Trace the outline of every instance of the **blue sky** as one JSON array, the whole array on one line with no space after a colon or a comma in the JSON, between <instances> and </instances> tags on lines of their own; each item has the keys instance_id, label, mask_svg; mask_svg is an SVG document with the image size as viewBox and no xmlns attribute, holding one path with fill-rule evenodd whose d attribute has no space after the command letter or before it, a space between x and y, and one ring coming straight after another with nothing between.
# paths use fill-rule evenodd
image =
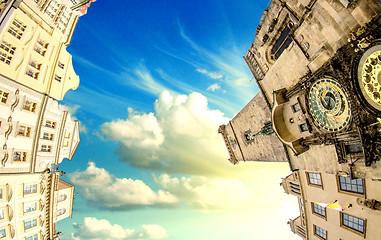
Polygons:
<instances>
[{"instance_id":1,"label":"blue sky","mask_svg":"<svg viewBox=\"0 0 381 240\"><path fill-rule=\"evenodd\" d=\"M222 0L198 1L112 1L98 0L79 21L68 51L72 54L74 69L80 77L79 89L67 93L62 104L66 105L73 116L81 122L81 142L72 161L64 161L59 168L68 173L63 177L76 185L73 218L64 220L58 224L58 229L63 232L63 239L170 239L176 240L281 239L297 239L290 230L286 220L297 216L296 199L285 194L279 185L281 178L289 174L287 163L243 163L233 166L227 161L228 155L221 136L217 134L218 125L225 123L243 108L258 91L256 84L242 57L253 42L256 26L268 1L227 1Z\"/></svg>"}]
</instances>

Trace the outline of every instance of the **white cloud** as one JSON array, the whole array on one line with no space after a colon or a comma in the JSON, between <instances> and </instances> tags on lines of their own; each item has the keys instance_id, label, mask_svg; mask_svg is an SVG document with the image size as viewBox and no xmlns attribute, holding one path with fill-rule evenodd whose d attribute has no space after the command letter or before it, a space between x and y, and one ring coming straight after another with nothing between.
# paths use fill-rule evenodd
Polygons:
<instances>
[{"instance_id":1,"label":"white cloud","mask_svg":"<svg viewBox=\"0 0 381 240\"><path fill-rule=\"evenodd\" d=\"M158 148L164 141L164 137L162 131L156 118L153 113L146 114L144 113L140 115L135 113L130 107L129 110L129 119L123 120L119 120L107 123L102 126L103 132L111 139L115 141L121 141L125 145L129 147L149 147Z\"/></svg>"},{"instance_id":2,"label":"white cloud","mask_svg":"<svg viewBox=\"0 0 381 240\"><path fill-rule=\"evenodd\" d=\"M139 230L124 228L117 224L112 225L108 220L104 219L98 219L91 217L85 217L82 224L75 223L73 224L75 231L71 236L73 240L83 240L87 239L96 240L128 240L126 239L136 240L163 239L168 237L166 230L162 227L158 225L142 225L142 230L138 231Z\"/></svg>"},{"instance_id":3,"label":"white cloud","mask_svg":"<svg viewBox=\"0 0 381 240\"><path fill-rule=\"evenodd\" d=\"M235 170L243 170L242 174L248 171L243 167L237 166L232 172L232 165L227 161L228 154L222 138L217 132L219 125L228 123L228 119L224 117L222 112L209 109L206 97L199 93L193 93L189 95L181 95L174 97L168 92L164 91L159 96L154 105L155 109L155 113L134 114L125 120L119 120L106 123L101 126L101 131L110 139L115 140L120 142L120 146L117 152L120 156L122 161L128 162L134 167L149 169L171 173L181 173L201 175L215 175L230 176L238 174ZM126 123L134 122L134 128L139 132L147 127L146 118L150 118L157 133L155 134L153 128L149 131L143 131L142 135L136 136L137 134L131 131L133 128Z\"/></svg>"},{"instance_id":4,"label":"white cloud","mask_svg":"<svg viewBox=\"0 0 381 240\"><path fill-rule=\"evenodd\" d=\"M206 89L209 91L213 91L213 92L221 88L222 87L218 84L216 83L211 85Z\"/></svg>"},{"instance_id":5,"label":"white cloud","mask_svg":"<svg viewBox=\"0 0 381 240\"><path fill-rule=\"evenodd\" d=\"M220 73L212 72L208 72L208 71L204 69L198 69L200 68L196 69L196 71L206 75L213 79L220 79L224 76Z\"/></svg>"},{"instance_id":6,"label":"white cloud","mask_svg":"<svg viewBox=\"0 0 381 240\"><path fill-rule=\"evenodd\" d=\"M240 181L231 179L211 178L195 176L177 178L164 174L155 180L160 184L162 188L170 192L175 195L180 199L188 203L192 208L204 210L235 209L247 209L253 199Z\"/></svg>"},{"instance_id":7,"label":"white cloud","mask_svg":"<svg viewBox=\"0 0 381 240\"><path fill-rule=\"evenodd\" d=\"M176 206L178 199L167 191L159 190L155 192L141 180L136 180L124 178L118 178L112 175L103 168L97 168L94 162L89 162L89 166L85 171L68 174L70 181L78 187L80 187L81 196L89 202L89 204L99 208L125 210L144 207L144 206L161 207L172 207Z\"/></svg>"}]
</instances>

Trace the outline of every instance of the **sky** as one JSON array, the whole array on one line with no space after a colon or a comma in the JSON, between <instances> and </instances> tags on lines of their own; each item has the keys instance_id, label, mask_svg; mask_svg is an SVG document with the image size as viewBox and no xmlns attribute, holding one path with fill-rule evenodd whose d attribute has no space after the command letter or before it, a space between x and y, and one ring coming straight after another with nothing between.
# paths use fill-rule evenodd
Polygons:
<instances>
[{"instance_id":1,"label":"sky","mask_svg":"<svg viewBox=\"0 0 381 240\"><path fill-rule=\"evenodd\" d=\"M72 218L59 221L58 230L62 232L61 239L83 240L92 239L136 239L207 240L300 239L290 231L287 221L298 216L297 199L284 193L280 183L282 178L290 174L288 163L243 162L232 166L222 138L217 132L218 126L226 123L246 105L259 91L243 58L254 39L255 29L268 2L247 0L235 1L224 0L192 1L115 0L111 1L99 0L93 3L87 14L79 19L71 44L68 48L73 57L73 66L80 79L80 85L77 90L68 92L61 103L80 124L81 142L72 160L64 160L58 168L66 172L62 179L75 184L75 197Z\"/></svg>"}]
</instances>

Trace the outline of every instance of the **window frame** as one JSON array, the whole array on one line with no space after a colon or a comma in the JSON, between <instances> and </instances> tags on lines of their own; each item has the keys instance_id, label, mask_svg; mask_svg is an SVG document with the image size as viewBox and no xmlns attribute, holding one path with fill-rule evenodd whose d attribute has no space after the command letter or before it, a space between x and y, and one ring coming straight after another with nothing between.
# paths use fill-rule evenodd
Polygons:
<instances>
[{"instance_id":1,"label":"window frame","mask_svg":"<svg viewBox=\"0 0 381 240\"><path fill-rule=\"evenodd\" d=\"M306 122L303 123L298 125L299 127L299 129L301 133L308 132L309 132L309 130L308 126Z\"/></svg>"},{"instance_id":2,"label":"window frame","mask_svg":"<svg viewBox=\"0 0 381 240\"><path fill-rule=\"evenodd\" d=\"M52 152L52 146L47 144L41 144L40 152L44 152L49 153L47 152Z\"/></svg>"},{"instance_id":3,"label":"window frame","mask_svg":"<svg viewBox=\"0 0 381 240\"><path fill-rule=\"evenodd\" d=\"M54 129L56 128L56 122L55 121L47 120L46 119L44 126L49 128Z\"/></svg>"},{"instance_id":4,"label":"window frame","mask_svg":"<svg viewBox=\"0 0 381 240\"><path fill-rule=\"evenodd\" d=\"M337 181L338 191L344 193L352 194L358 196L364 196L366 192L366 188L365 179L363 178L350 179L349 177L345 177L337 175ZM357 189L360 185L354 184L352 182L353 180L357 180L356 181L361 179L362 180L361 187L362 185L362 190L363 192L356 191L344 189L342 189L342 183L340 179L347 179L349 178L351 182L351 183L344 182L345 186L346 186L349 184L351 187L352 190L353 186L354 185L355 185Z\"/></svg>"},{"instance_id":5,"label":"window frame","mask_svg":"<svg viewBox=\"0 0 381 240\"><path fill-rule=\"evenodd\" d=\"M23 194L25 195L36 194L38 189L38 184L36 183L24 183L23 186Z\"/></svg>"},{"instance_id":6,"label":"window frame","mask_svg":"<svg viewBox=\"0 0 381 240\"><path fill-rule=\"evenodd\" d=\"M27 202L23 203L23 213L26 214L36 211L38 207L37 202L33 201L34 202ZM30 205L32 205L33 203L34 207L35 208L31 208Z\"/></svg>"},{"instance_id":7,"label":"window frame","mask_svg":"<svg viewBox=\"0 0 381 240\"><path fill-rule=\"evenodd\" d=\"M318 187L323 189L323 183L321 173L317 172L306 172L307 181L309 186L313 186ZM312 176L316 176L314 175L317 174L319 175L320 183L320 184L313 183L311 180L312 179L316 179L315 178L311 178L310 175L311 174Z\"/></svg>"},{"instance_id":8,"label":"window frame","mask_svg":"<svg viewBox=\"0 0 381 240\"><path fill-rule=\"evenodd\" d=\"M37 233L34 234L26 237L25 240L38 240L38 238L39 238Z\"/></svg>"},{"instance_id":9,"label":"window frame","mask_svg":"<svg viewBox=\"0 0 381 240\"><path fill-rule=\"evenodd\" d=\"M17 136L21 136L23 137L30 138L31 132L31 127L24 125L19 125L17 131Z\"/></svg>"},{"instance_id":10,"label":"window frame","mask_svg":"<svg viewBox=\"0 0 381 240\"><path fill-rule=\"evenodd\" d=\"M314 235L321 239L326 240L328 239L328 234L327 230L324 229L316 225L312 225L314 226ZM320 231L320 229L322 233L325 233L325 237L323 234L323 236L319 235Z\"/></svg>"},{"instance_id":11,"label":"window frame","mask_svg":"<svg viewBox=\"0 0 381 240\"><path fill-rule=\"evenodd\" d=\"M22 109L29 112L35 113L37 108L37 103L33 101L26 99L24 102Z\"/></svg>"},{"instance_id":12,"label":"window frame","mask_svg":"<svg viewBox=\"0 0 381 240\"><path fill-rule=\"evenodd\" d=\"M301 111L301 107L299 103L300 102L296 102L296 103L291 105L291 107L294 113Z\"/></svg>"},{"instance_id":13,"label":"window frame","mask_svg":"<svg viewBox=\"0 0 381 240\"><path fill-rule=\"evenodd\" d=\"M9 92L6 91L2 89L0 89L0 103L4 104L8 104L7 103L9 96Z\"/></svg>"},{"instance_id":14,"label":"window frame","mask_svg":"<svg viewBox=\"0 0 381 240\"><path fill-rule=\"evenodd\" d=\"M311 202L311 205L312 213L326 220L327 220L327 214L326 207L324 207L314 202ZM319 212L319 210L322 212L324 212L324 215ZM315 207L316 205L316 209ZM316 210L317 208L317 212Z\"/></svg>"},{"instance_id":15,"label":"window frame","mask_svg":"<svg viewBox=\"0 0 381 240\"><path fill-rule=\"evenodd\" d=\"M43 132L41 139L52 141L53 141L54 137L54 134L52 133L47 132Z\"/></svg>"},{"instance_id":16,"label":"window frame","mask_svg":"<svg viewBox=\"0 0 381 240\"><path fill-rule=\"evenodd\" d=\"M37 226L37 218L32 218L34 219L24 220L24 230L26 231L33 228ZM29 223L30 225L29 227L29 224L27 228L27 225L25 224Z\"/></svg>"},{"instance_id":17,"label":"window frame","mask_svg":"<svg viewBox=\"0 0 381 240\"><path fill-rule=\"evenodd\" d=\"M342 212L340 214L340 226L348 230L361 236L365 237L366 231L367 219L365 219L359 218L349 214ZM353 217L354 219L361 220L363 223L363 232L360 231L356 229L344 224L344 219L345 221L344 215L347 215L349 219L349 217Z\"/></svg>"},{"instance_id":18,"label":"window frame","mask_svg":"<svg viewBox=\"0 0 381 240\"><path fill-rule=\"evenodd\" d=\"M27 162L28 152L24 151L17 150L13 151L12 157L12 161L15 162Z\"/></svg>"}]
</instances>

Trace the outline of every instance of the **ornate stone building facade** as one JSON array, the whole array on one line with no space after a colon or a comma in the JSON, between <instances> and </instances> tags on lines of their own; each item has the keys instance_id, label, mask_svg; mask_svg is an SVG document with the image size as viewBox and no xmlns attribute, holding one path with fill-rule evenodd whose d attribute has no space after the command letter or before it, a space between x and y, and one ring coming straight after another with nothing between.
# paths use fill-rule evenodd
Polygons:
<instances>
[{"instance_id":1,"label":"ornate stone building facade","mask_svg":"<svg viewBox=\"0 0 381 240\"><path fill-rule=\"evenodd\" d=\"M57 100L62 100L68 90L78 88L79 84L79 78L75 73L72 63L72 57L66 50L67 45L71 43L72 36L79 17L86 13L87 7L92 1L85 1L77 4L77 1L41 0L36 1L28 0L23 1L6 1L9 5L4 5L1 17L2 21L0 27L0 69L1 75L20 83L41 93L46 94Z\"/></svg>"},{"instance_id":2,"label":"ornate stone building facade","mask_svg":"<svg viewBox=\"0 0 381 240\"><path fill-rule=\"evenodd\" d=\"M79 17L86 14L88 8L94 0L5 0L0 3L0 160L0 239L23 239L27 240L48 239L59 239L56 222L72 215L74 192L74 186L60 179L61 172L54 170L53 165L57 165L66 158L71 160L80 142L79 133L79 122L71 119L70 114L62 109L56 100L62 100L69 89L76 89L79 85L79 78L75 73L72 63L72 56L65 50L71 41Z\"/></svg>"},{"instance_id":3,"label":"ornate stone building facade","mask_svg":"<svg viewBox=\"0 0 381 240\"><path fill-rule=\"evenodd\" d=\"M73 204L74 186L64 181L59 179L60 174L56 172L51 173L27 174L0 174L0 237L3 239L58 239L56 226L57 222L67 217L71 217Z\"/></svg>"},{"instance_id":4,"label":"ornate stone building facade","mask_svg":"<svg viewBox=\"0 0 381 240\"><path fill-rule=\"evenodd\" d=\"M259 87L271 110L271 121L274 132L281 142L285 145L292 174L285 178L282 183L286 193L297 196L299 201L300 216L289 222L293 232L305 239L377 239L381 232L377 225L381 218L381 165L380 161L381 155L381 33L379 29L381 24L381 2L374 0L274 0L264 12L257 29L255 39L244 58L255 78ZM332 203L336 201L342 205L351 206L341 211L323 207L317 203Z\"/></svg>"},{"instance_id":5,"label":"ornate stone building facade","mask_svg":"<svg viewBox=\"0 0 381 240\"><path fill-rule=\"evenodd\" d=\"M222 135L230 156L229 161L234 164L236 164L241 161L264 161L268 162L287 161L287 156L285 153L285 149L274 133L271 123L271 113L266 103L266 100L262 94L263 93L258 93L228 124L219 126L218 132Z\"/></svg>"},{"instance_id":6,"label":"ornate stone building facade","mask_svg":"<svg viewBox=\"0 0 381 240\"><path fill-rule=\"evenodd\" d=\"M79 125L78 121L72 121L67 111L61 110L57 101L48 96L32 90L16 82L0 77L0 93L1 97L0 104L0 143L1 147L0 152L0 173L15 173L25 172L29 173L42 172L46 170L52 170L52 165L58 165L65 158L71 159L79 143Z\"/></svg>"}]
</instances>

